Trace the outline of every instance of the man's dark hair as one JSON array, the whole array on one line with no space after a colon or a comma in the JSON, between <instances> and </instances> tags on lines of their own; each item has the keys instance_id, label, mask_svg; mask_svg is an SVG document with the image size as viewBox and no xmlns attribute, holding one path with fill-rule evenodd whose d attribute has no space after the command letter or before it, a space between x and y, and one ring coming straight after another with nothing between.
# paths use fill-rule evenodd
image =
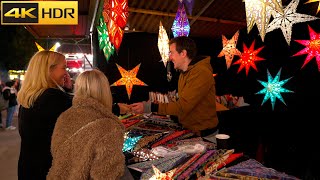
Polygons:
<instances>
[{"instance_id":1,"label":"man's dark hair","mask_svg":"<svg viewBox=\"0 0 320 180\"><path fill-rule=\"evenodd\" d=\"M169 41L169 45L170 45L174 43L176 44L176 49L178 53L180 53L184 50L188 51L187 52L187 55L191 60L194 59L197 53L196 43L190 38L188 37L183 36L179 36L174 38Z\"/></svg>"}]
</instances>

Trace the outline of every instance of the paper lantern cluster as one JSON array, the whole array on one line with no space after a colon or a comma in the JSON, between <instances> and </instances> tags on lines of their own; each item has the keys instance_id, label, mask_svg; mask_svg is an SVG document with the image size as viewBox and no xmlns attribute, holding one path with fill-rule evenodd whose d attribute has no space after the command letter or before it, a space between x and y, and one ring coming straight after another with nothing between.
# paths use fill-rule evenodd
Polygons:
<instances>
[{"instance_id":1,"label":"paper lantern cluster","mask_svg":"<svg viewBox=\"0 0 320 180\"><path fill-rule=\"evenodd\" d=\"M100 49L103 49L103 51L107 61L108 61L110 57L113 53L113 47L118 51L120 47L123 38L124 30L123 30L126 24L128 16L129 16L128 9L128 1L126 0L104 0L104 2L102 14L100 18L101 19L103 20L105 24L104 24L99 21L98 32L99 43Z\"/></svg>"}]
</instances>

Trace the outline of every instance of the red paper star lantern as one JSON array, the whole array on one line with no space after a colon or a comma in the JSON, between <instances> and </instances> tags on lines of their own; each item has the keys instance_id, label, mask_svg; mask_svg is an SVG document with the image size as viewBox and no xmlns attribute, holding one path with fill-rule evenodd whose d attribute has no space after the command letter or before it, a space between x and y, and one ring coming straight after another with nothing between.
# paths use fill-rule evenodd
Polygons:
<instances>
[{"instance_id":1,"label":"red paper star lantern","mask_svg":"<svg viewBox=\"0 0 320 180\"><path fill-rule=\"evenodd\" d=\"M105 0L104 3L103 11L103 15L107 23L111 18L120 28L124 28L126 24L128 16L129 16L128 9L128 1L126 0Z\"/></svg>"},{"instance_id":2,"label":"red paper star lantern","mask_svg":"<svg viewBox=\"0 0 320 180\"><path fill-rule=\"evenodd\" d=\"M240 66L237 73L239 73L244 67L246 70L246 74L248 77L248 73L251 66L252 67L257 71L258 71L256 66L255 63L257 61L266 60L262 58L257 56L260 51L265 47L263 46L255 50L254 49L255 42L254 40L249 49L248 49L244 43L243 42L243 46L244 50L243 53L241 53L240 59L234 63L232 64L240 64Z\"/></svg>"},{"instance_id":3,"label":"red paper star lantern","mask_svg":"<svg viewBox=\"0 0 320 180\"><path fill-rule=\"evenodd\" d=\"M127 92L129 100L132 92L133 85L147 86L147 84L146 84L137 78L136 76L139 70L139 68L141 64L137 65L136 67L131 70L127 71L123 68L117 64L116 64L119 71L122 77L122 78L117 81L110 86L118 86L125 85Z\"/></svg>"},{"instance_id":4,"label":"red paper star lantern","mask_svg":"<svg viewBox=\"0 0 320 180\"><path fill-rule=\"evenodd\" d=\"M117 50L119 50L122 40L124 32L120 27L116 25L114 21L111 19L109 19L108 26L108 36L109 34L110 41L114 46Z\"/></svg>"},{"instance_id":5,"label":"red paper star lantern","mask_svg":"<svg viewBox=\"0 0 320 180\"><path fill-rule=\"evenodd\" d=\"M318 67L318 71L320 72L320 34L318 34L309 26L308 26L310 38L310 40L294 40L297 42L307 47L304 48L304 49L293 55L294 56L302 55L304 54L308 54L301 68L305 67L305 65L311 61L315 56Z\"/></svg>"}]
</instances>

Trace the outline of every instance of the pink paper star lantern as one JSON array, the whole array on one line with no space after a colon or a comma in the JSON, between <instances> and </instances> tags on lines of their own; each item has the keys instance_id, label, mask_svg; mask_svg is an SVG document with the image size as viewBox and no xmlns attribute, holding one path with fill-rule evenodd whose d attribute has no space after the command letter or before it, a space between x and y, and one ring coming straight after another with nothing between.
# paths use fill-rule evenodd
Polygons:
<instances>
[{"instance_id":1,"label":"pink paper star lantern","mask_svg":"<svg viewBox=\"0 0 320 180\"><path fill-rule=\"evenodd\" d=\"M320 34L318 34L309 26L308 26L310 38L310 40L294 40L297 42L307 47L304 48L304 49L293 55L294 56L302 55L304 54L308 54L301 68L305 67L305 65L311 61L314 57L316 57L317 67L318 65L318 70L320 73Z\"/></svg>"}]
</instances>

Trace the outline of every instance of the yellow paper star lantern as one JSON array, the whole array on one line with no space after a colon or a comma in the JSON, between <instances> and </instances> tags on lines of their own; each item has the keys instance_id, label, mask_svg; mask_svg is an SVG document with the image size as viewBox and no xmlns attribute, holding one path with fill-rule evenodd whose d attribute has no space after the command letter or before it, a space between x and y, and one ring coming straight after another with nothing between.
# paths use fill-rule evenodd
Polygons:
<instances>
[{"instance_id":1,"label":"yellow paper star lantern","mask_svg":"<svg viewBox=\"0 0 320 180\"><path fill-rule=\"evenodd\" d=\"M153 167L154 175L148 180L170 180L174 179L172 177L174 174L176 170L176 168L167 172L163 173L152 164L152 169Z\"/></svg>"},{"instance_id":2,"label":"yellow paper star lantern","mask_svg":"<svg viewBox=\"0 0 320 180\"><path fill-rule=\"evenodd\" d=\"M254 25L255 24L256 24L260 35L263 42L266 33L266 30L270 20L272 10L273 11L274 10L282 14L283 14L282 4L282 0L243 0L244 3L245 1L246 20L247 24L247 32L249 33L252 29Z\"/></svg>"},{"instance_id":3,"label":"yellow paper star lantern","mask_svg":"<svg viewBox=\"0 0 320 180\"><path fill-rule=\"evenodd\" d=\"M56 49L61 45L57 43L55 45L51 47L49 51L56 51ZM40 45L36 42L35 43L38 49L38 51L44 51L45 49Z\"/></svg>"},{"instance_id":4,"label":"yellow paper star lantern","mask_svg":"<svg viewBox=\"0 0 320 180\"><path fill-rule=\"evenodd\" d=\"M126 90L128 95L129 100L130 99L132 91L133 85L146 86L148 85L146 84L137 78L136 76L139 70L139 68L141 64L137 65L136 67L131 70L128 71L123 68L117 64L116 64L119 71L122 77L122 78L112 84L111 86L119 86L124 85L126 86Z\"/></svg>"},{"instance_id":5,"label":"yellow paper star lantern","mask_svg":"<svg viewBox=\"0 0 320 180\"><path fill-rule=\"evenodd\" d=\"M305 4L315 2L319 2L317 12L318 13L316 13L317 15L320 10L320 0L307 0L309 1L305 2Z\"/></svg>"}]
</instances>

